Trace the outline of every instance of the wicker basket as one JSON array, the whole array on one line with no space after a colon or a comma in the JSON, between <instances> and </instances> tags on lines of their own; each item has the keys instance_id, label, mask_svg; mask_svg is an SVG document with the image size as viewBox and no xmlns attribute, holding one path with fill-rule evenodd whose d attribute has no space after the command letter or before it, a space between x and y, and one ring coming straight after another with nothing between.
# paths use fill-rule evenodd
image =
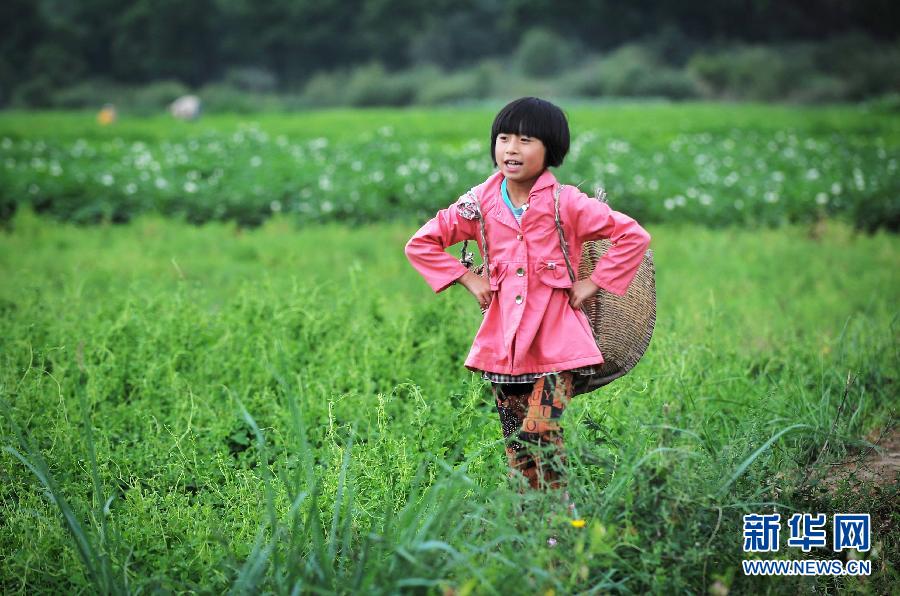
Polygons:
<instances>
[{"instance_id":1,"label":"wicker basket","mask_svg":"<svg viewBox=\"0 0 900 596\"><path fill-rule=\"evenodd\" d=\"M646 351L654 330L656 313L655 272L652 251L648 249L624 296L619 296L601 288L595 295L584 302L582 309L589 321L597 344L604 358L604 364L594 367L598 372L591 375L575 375L573 395L587 393L605 385L624 375L634 367ZM572 281L585 279L592 274L598 261L607 252L612 242L607 239L585 242L582 246L582 254L576 278L569 260L568 248L559 216L559 195L562 187L557 187L554 198L556 223L568 271ZM595 199L607 203L606 192L598 187Z\"/></svg>"},{"instance_id":2,"label":"wicker basket","mask_svg":"<svg viewBox=\"0 0 900 596\"><path fill-rule=\"evenodd\" d=\"M604 358L604 363L593 367L598 373L590 375L574 375L573 396L586 393L608 384L624 375L634 367L646 351L654 330L656 314L655 272L652 250L648 249L624 296L619 296L602 289L583 303L582 308L590 323L595 340ZM569 253L559 215L559 197L562 187L558 185L554 198L557 229L570 277L574 281L590 277L598 261L607 252L612 242L607 239L583 242L581 259L576 276L569 260ZM460 261L469 268L473 263L473 254L467 251L467 242L464 242ZM599 187L595 199L607 203L605 191ZM477 275L484 275L482 263L473 270ZM486 237L483 218L481 222L482 238ZM483 315L487 309L482 308Z\"/></svg>"}]
</instances>

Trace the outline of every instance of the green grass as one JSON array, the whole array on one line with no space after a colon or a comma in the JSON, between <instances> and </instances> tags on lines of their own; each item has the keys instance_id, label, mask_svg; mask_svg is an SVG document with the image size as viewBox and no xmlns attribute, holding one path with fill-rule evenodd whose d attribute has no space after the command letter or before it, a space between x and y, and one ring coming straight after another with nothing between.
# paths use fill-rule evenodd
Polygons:
<instances>
[{"instance_id":1,"label":"green grass","mask_svg":"<svg viewBox=\"0 0 900 596\"><path fill-rule=\"evenodd\" d=\"M476 303L458 286L436 297L406 261L402 247L416 226L389 223L351 228L331 223L298 228L281 214L253 231L218 222L196 227L146 214L125 225L82 228L41 218L23 208L0 238L0 398L9 407L0 413L0 475L0 592L299 590L304 593L419 591L438 594L447 585L463 593L706 591L718 580L737 593L835 589L881 594L897 583L896 486L856 493L818 491L819 466L804 487L799 482L829 439L818 465L840 459L873 429L890 426L896 417L898 268L900 245L893 234L862 235L835 221L818 231L799 226L757 230L666 224L649 225L656 262L659 310L654 338L644 359L630 375L595 393L576 398L563 415L571 488L587 527L545 527L542 514L559 508L543 494L519 498L506 483L502 436L488 387L461 366L480 320ZM871 578L747 578L741 575L741 514L773 510L870 513L874 522ZM551 532L560 540L555 550L545 546ZM782 547L781 554L803 559L802 552Z\"/></svg>"}]
</instances>

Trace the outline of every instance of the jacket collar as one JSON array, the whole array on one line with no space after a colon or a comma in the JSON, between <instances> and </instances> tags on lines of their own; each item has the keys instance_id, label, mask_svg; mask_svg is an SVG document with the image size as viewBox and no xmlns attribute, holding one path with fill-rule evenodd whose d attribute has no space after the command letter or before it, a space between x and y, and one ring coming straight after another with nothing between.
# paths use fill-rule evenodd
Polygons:
<instances>
[{"instance_id":1,"label":"jacket collar","mask_svg":"<svg viewBox=\"0 0 900 596\"><path fill-rule=\"evenodd\" d=\"M483 206L487 212L500 222L514 229L520 229L519 225L500 196L500 186L504 178L503 174L498 170L485 181L483 194L481 198ZM544 189L550 187L552 197L552 188L557 183L557 179L549 169L545 169L535 182L531 191L533 197L530 202L540 198Z\"/></svg>"}]
</instances>

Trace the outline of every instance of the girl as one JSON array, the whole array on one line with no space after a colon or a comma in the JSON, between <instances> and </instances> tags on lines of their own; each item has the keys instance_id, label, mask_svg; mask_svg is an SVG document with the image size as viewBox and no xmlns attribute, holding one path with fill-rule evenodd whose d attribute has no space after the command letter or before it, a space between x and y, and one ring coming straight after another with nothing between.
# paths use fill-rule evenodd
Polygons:
<instances>
[{"instance_id":1,"label":"girl","mask_svg":"<svg viewBox=\"0 0 900 596\"><path fill-rule=\"evenodd\" d=\"M591 374L593 365L604 363L581 305L601 288L623 296L639 267L650 240L649 234L633 219L571 186L560 187L548 168L561 166L570 146L567 118L557 105L528 96L510 103L497 114L491 129L491 157L498 170L420 228L407 243L404 253L436 293L458 282L467 288L486 312L464 365L490 382L505 440L511 479L523 475L531 488L565 488L565 453L559 419L571 397L574 374ZM613 243L589 277L572 283L568 275L555 223L554 196L558 190L560 216L572 263L577 269L583 241L610 238ZM465 239L475 240L484 256L479 218L484 219L487 250L487 279L470 271L444 249ZM562 498L568 504L568 492Z\"/></svg>"}]
</instances>

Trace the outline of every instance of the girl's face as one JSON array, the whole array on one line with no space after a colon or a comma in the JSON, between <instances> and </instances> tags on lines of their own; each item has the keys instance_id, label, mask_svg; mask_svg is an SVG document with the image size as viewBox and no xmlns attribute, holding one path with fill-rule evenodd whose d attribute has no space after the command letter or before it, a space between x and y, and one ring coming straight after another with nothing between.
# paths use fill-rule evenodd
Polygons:
<instances>
[{"instance_id":1,"label":"girl's face","mask_svg":"<svg viewBox=\"0 0 900 596\"><path fill-rule=\"evenodd\" d=\"M510 133L500 133L496 139L494 156L500 170L506 178L516 182L524 182L536 179L545 169L546 148L541 140L535 137Z\"/></svg>"}]
</instances>

